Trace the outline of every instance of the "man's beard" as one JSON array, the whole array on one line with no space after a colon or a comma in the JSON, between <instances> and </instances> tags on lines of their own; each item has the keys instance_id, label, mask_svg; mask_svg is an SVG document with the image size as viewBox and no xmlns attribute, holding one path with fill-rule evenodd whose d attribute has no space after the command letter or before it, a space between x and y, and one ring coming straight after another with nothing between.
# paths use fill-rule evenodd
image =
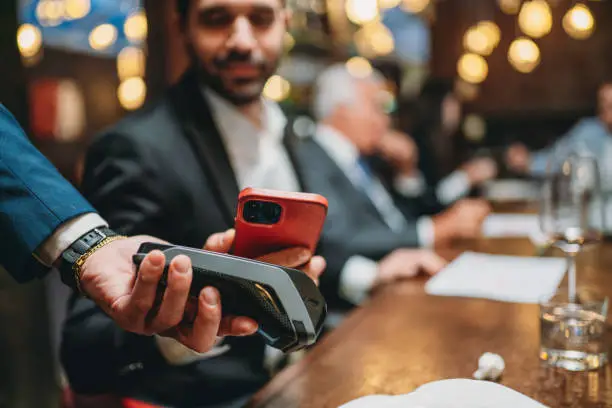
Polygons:
<instances>
[{"instance_id":1,"label":"man's beard","mask_svg":"<svg viewBox=\"0 0 612 408\"><path fill-rule=\"evenodd\" d=\"M193 50L190 52L193 65L202 84L206 86L231 103L237 106L241 106L248 105L256 101L260 98L266 82L277 70L279 63L279 58L273 61L266 61L261 58L254 58L251 53L246 53L230 52L227 56L213 60L212 64L217 72L212 72L212 70L200 61ZM215 73L223 70L232 63L248 63L259 68L260 74L257 78L243 80L239 79L232 81L241 89L230 88L223 80L222 76Z\"/></svg>"}]
</instances>

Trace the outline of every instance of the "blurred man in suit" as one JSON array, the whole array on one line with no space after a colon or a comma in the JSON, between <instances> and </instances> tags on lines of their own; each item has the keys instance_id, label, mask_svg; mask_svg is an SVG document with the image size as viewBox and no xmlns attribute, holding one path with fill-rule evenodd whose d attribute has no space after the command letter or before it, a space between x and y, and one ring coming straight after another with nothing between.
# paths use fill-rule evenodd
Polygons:
<instances>
[{"instance_id":1,"label":"blurred man in suit","mask_svg":"<svg viewBox=\"0 0 612 408\"><path fill-rule=\"evenodd\" d=\"M124 232L149 232L178 244L200 247L211 233L232 227L239 190L248 186L294 191L303 189L299 170L294 164L290 142L284 139L286 119L279 107L261 96L263 86L276 69L282 54L289 13L284 0L178 0L177 5L180 27L191 58L191 68L162 99L128 118L95 140L87 156L83 181L84 193L106 218ZM79 350L63 358L69 378L76 391L85 393L112 392L169 406L239 406L268 380L274 356L259 337L222 340L210 353L195 355L169 341L156 338L127 336L86 299L76 299L65 329L64 350ZM351 253L344 250L342 240L332 243L323 237L320 251L328 261L328 268L321 281L322 289L329 300L340 293L360 291L366 294L373 286L364 285L359 274L351 273ZM422 268L434 273L445 263L433 253L401 251L377 265L377 284L417 274ZM304 262L312 254L298 253ZM92 355L99 356L92 365ZM311 263L323 262L314 257Z\"/></svg>"},{"instance_id":2,"label":"blurred man in suit","mask_svg":"<svg viewBox=\"0 0 612 408\"><path fill-rule=\"evenodd\" d=\"M478 236L484 219L489 212L489 207L483 200L462 200L448 210L432 217L421 216L412 199L395 199L371 168L365 158L376 152L380 140L389 130L389 118L383 108L385 100L381 100L384 83L382 76L376 72L364 78L354 77L342 63L328 68L317 79L313 99L313 111L319 123L313 138L303 140L298 150L300 158L317 165L304 166L306 184L310 190L327 196L330 202L329 218L332 222L328 224L325 235L333 241L344 241L349 251L376 260L397 248L415 246L430 247L448 242L457 238L466 238ZM364 259L363 276L374 276Z\"/></svg>"},{"instance_id":3,"label":"blurred man in suit","mask_svg":"<svg viewBox=\"0 0 612 408\"><path fill-rule=\"evenodd\" d=\"M419 168L420 160L420 152L413 138L409 135L392 129L384 135L379 142L377 156L384 160L386 165L380 165L381 160L375 161L381 171L384 180L392 184L394 191L401 192L402 196L416 198L425 205L424 211L429 213L442 211L446 207L469 194L476 187L494 178L497 174L497 167L495 162L489 157L474 158L466 162L447 176L441 179L437 185L430 185Z\"/></svg>"},{"instance_id":4,"label":"blurred man in suit","mask_svg":"<svg viewBox=\"0 0 612 408\"><path fill-rule=\"evenodd\" d=\"M553 154L568 154L573 150L584 148L597 158L605 180L612 179L612 81L608 81L601 84L597 96L598 116L582 119L567 133L554 143L551 147L535 152L530 152L523 144L515 144L508 149L506 156L506 162L512 170L522 173L526 173L536 176L545 176L548 161Z\"/></svg>"}]
</instances>

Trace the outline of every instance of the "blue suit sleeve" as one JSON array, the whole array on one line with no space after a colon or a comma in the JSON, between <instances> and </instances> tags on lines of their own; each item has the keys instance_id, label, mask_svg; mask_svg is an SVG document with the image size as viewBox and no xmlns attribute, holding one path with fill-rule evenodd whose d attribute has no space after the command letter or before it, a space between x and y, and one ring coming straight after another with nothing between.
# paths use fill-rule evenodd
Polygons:
<instances>
[{"instance_id":1,"label":"blue suit sleeve","mask_svg":"<svg viewBox=\"0 0 612 408\"><path fill-rule=\"evenodd\" d=\"M589 119L585 119L579 122L564 135L556 141L554 145L536 152L532 153L530 168L530 173L535 176L545 176L546 174L548 162L553 152L564 152L568 151L587 136L589 131L593 125L593 121Z\"/></svg>"},{"instance_id":2,"label":"blue suit sleeve","mask_svg":"<svg viewBox=\"0 0 612 408\"><path fill-rule=\"evenodd\" d=\"M0 264L19 282L26 282L39 276L46 271L35 259L32 254L61 224L79 215L96 211L70 183L64 179L50 162L31 144L16 119L0 104Z\"/></svg>"}]
</instances>

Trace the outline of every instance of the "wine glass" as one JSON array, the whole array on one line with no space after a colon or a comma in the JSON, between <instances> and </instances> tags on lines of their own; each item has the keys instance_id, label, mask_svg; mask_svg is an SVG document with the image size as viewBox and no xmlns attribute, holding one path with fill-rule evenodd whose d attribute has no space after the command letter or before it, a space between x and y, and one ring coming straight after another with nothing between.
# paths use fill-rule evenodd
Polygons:
<instances>
[{"instance_id":1,"label":"wine glass","mask_svg":"<svg viewBox=\"0 0 612 408\"><path fill-rule=\"evenodd\" d=\"M596 158L588 152L583 150L574 150L566 154L561 151L555 152L548 164L547 175L542 190L542 197L540 211L540 225L542 230L550 239L553 245L565 252L567 262L568 288L568 299L571 304L576 302L576 256L582 249L599 241L605 224L603 199L601 191L600 173Z\"/></svg>"}]
</instances>

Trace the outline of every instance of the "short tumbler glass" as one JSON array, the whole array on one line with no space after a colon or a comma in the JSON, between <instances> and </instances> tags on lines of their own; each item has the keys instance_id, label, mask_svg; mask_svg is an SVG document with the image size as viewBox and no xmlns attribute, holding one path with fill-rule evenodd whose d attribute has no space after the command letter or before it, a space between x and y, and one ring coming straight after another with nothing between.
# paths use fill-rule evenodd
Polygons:
<instances>
[{"instance_id":1,"label":"short tumbler glass","mask_svg":"<svg viewBox=\"0 0 612 408\"><path fill-rule=\"evenodd\" d=\"M595 370L605 365L608 360L609 337L607 327L608 297L593 289L579 288L575 304L570 302L567 291L559 291L550 299L540 303L540 323L541 327L540 358L550 366L559 367L572 371L578 371Z\"/></svg>"}]
</instances>

